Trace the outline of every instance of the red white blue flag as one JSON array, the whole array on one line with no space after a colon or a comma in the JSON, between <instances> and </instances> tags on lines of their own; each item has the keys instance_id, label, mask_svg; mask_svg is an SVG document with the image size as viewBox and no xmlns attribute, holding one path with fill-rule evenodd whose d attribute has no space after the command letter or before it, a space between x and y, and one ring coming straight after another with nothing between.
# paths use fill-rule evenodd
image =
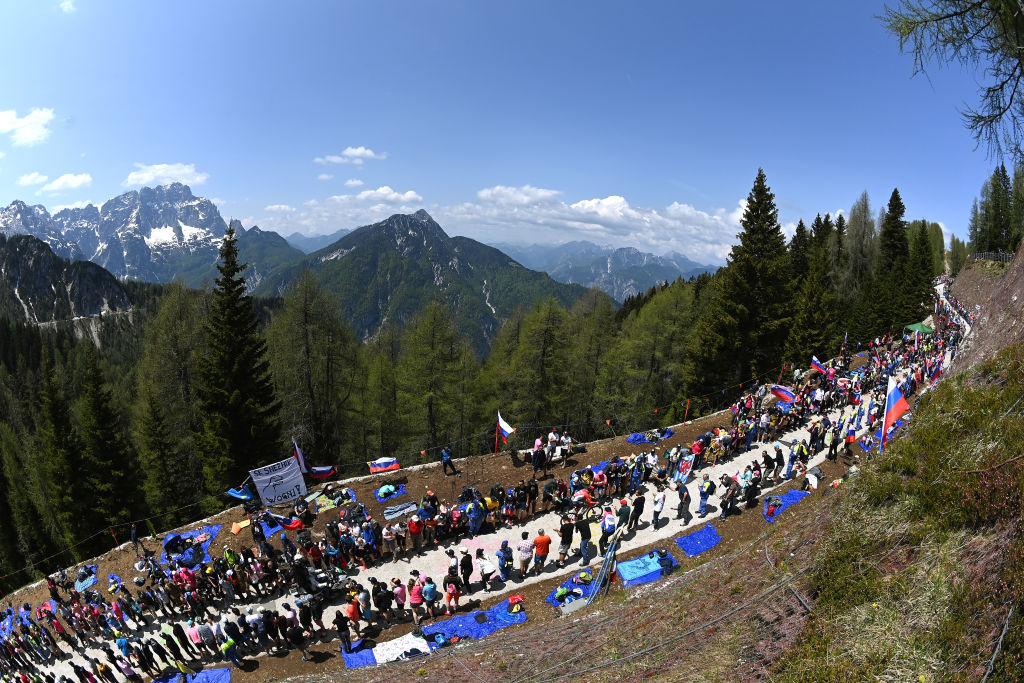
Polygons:
<instances>
[{"instance_id":1,"label":"red white blue flag","mask_svg":"<svg viewBox=\"0 0 1024 683\"><path fill-rule=\"evenodd\" d=\"M507 437L516 431L515 428L510 425L501 417L500 412L498 412L497 423L497 430L503 443L507 444Z\"/></svg>"},{"instance_id":2,"label":"red white blue flag","mask_svg":"<svg viewBox=\"0 0 1024 683\"><path fill-rule=\"evenodd\" d=\"M909 405L898 387L896 380L894 376L890 376L888 384L881 438L880 451L884 446L889 429L905 412L909 411Z\"/></svg>"},{"instance_id":3,"label":"red white blue flag","mask_svg":"<svg viewBox=\"0 0 1024 683\"><path fill-rule=\"evenodd\" d=\"M826 371L824 367L821 363L816 357L817 356L812 356L811 367L815 370L825 375Z\"/></svg>"},{"instance_id":4,"label":"red white blue flag","mask_svg":"<svg viewBox=\"0 0 1024 683\"><path fill-rule=\"evenodd\" d=\"M795 392L790 388L777 384L772 386L771 393L782 401L787 403L795 400Z\"/></svg>"},{"instance_id":5,"label":"red white blue flag","mask_svg":"<svg viewBox=\"0 0 1024 683\"><path fill-rule=\"evenodd\" d=\"M376 473L390 471L399 469L400 466L396 458L392 457L384 457L368 463L371 473Z\"/></svg>"}]
</instances>

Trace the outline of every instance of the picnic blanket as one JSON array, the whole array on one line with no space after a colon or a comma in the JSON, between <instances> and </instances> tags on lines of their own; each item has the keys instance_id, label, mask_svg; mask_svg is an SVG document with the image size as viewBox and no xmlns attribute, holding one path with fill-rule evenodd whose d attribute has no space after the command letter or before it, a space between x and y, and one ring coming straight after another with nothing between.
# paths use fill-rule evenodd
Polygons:
<instances>
[{"instance_id":1,"label":"picnic blanket","mask_svg":"<svg viewBox=\"0 0 1024 683\"><path fill-rule=\"evenodd\" d=\"M81 581L76 580L75 585L75 589L80 593L90 588L98 583L98 565L85 565L86 569L91 571L90 576Z\"/></svg>"},{"instance_id":2,"label":"picnic blanket","mask_svg":"<svg viewBox=\"0 0 1024 683\"><path fill-rule=\"evenodd\" d=\"M315 510L317 514L336 508L337 506L331 498L321 493L312 501Z\"/></svg>"},{"instance_id":3,"label":"picnic blanket","mask_svg":"<svg viewBox=\"0 0 1024 683\"><path fill-rule=\"evenodd\" d=\"M482 638L498 630L517 624L523 623L528 619L525 611L508 613L508 600L504 600L488 610L475 610L465 615L455 616L444 621L424 626L421 631L429 638L439 633L448 638L456 635L464 638ZM478 614L486 615L486 620L480 623L475 619Z\"/></svg>"},{"instance_id":4,"label":"picnic blanket","mask_svg":"<svg viewBox=\"0 0 1024 683\"><path fill-rule=\"evenodd\" d=\"M371 666L377 664L372 647L362 647L365 641L361 639L352 644L353 653L342 653L346 668L356 668L366 666Z\"/></svg>"},{"instance_id":5,"label":"picnic blanket","mask_svg":"<svg viewBox=\"0 0 1024 683\"><path fill-rule=\"evenodd\" d=\"M123 579L119 576L112 573L108 575L108 590L111 592L117 592L122 587L123 583Z\"/></svg>"},{"instance_id":6,"label":"picnic blanket","mask_svg":"<svg viewBox=\"0 0 1024 683\"><path fill-rule=\"evenodd\" d=\"M662 570L657 553L652 552L631 560L619 562L617 566L617 570L621 578L623 587L629 587L654 581L660 579ZM673 568L679 565L669 554Z\"/></svg>"},{"instance_id":7,"label":"picnic blanket","mask_svg":"<svg viewBox=\"0 0 1024 683\"><path fill-rule=\"evenodd\" d=\"M810 494L809 492L792 489L780 496L781 502L776 509L772 518L767 515L768 505L768 501L766 497L764 504L763 514L767 522L774 523L775 519L782 511Z\"/></svg>"},{"instance_id":8,"label":"picnic blanket","mask_svg":"<svg viewBox=\"0 0 1024 683\"><path fill-rule=\"evenodd\" d=\"M712 524L708 523L704 527L685 536L675 539L675 543L681 548L688 557L694 557L716 546L722 539Z\"/></svg>"},{"instance_id":9,"label":"picnic blanket","mask_svg":"<svg viewBox=\"0 0 1024 683\"><path fill-rule=\"evenodd\" d=\"M546 597L544 601L556 607L568 604L576 599L587 599L596 587L596 582L592 580L590 583L575 583L572 581L579 576L580 572L577 572L568 580L563 583ZM566 588L571 591L577 589L581 590L582 595L575 597L569 597L560 601L555 598L557 591L562 588Z\"/></svg>"},{"instance_id":10,"label":"picnic blanket","mask_svg":"<svg viewBox=\"0 0 1024 683\"><path fill-rule=\"evenodd\" d=\"M375 496L377 501L382 503L393 498L406 494L406 489L404 484L401 484L395 488L393 492L387 495L383 496L380 493L383 486L373 491Z\"/></svg>"},{"instance_id":11,"label":"picnic blanket","mask_svg":"<svg viewBox=\"0 0 1024 683\"><path fill-rule=\"evenodd\" d=\"M178 535L185 539L195 539L206 535L205 540L199 543L202 553L201 557L197 552L180 555L173 555L168 559L166 552L161 552L160 564L168 564L169 559L181 563L193 562L189 566L194 566L202 562L211 562L212 559L208 552L209 548L220 529L222 525L219 524L215 525L204 526Z\"/></svg>"}]
</instances>

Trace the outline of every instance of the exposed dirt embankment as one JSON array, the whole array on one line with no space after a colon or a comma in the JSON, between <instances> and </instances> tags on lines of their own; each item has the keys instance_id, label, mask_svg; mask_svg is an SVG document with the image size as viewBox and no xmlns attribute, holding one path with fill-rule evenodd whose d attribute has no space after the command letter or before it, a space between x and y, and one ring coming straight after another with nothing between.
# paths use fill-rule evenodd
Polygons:
<instances>
[{"instance_id":1,"label":"exposed dirt embankment","mask_svg":"<svg viewBox=\"0 0 1024 683\"><path fill-rule=\"evenodd\" d=\"M1024 249L1021 249L1004 273L984 262L976 264L961 272L951 286L951 293L972 311L976 305L980 305L981 311L971 334L958 356L953 368L955 372L970 368L980 362L990 359L1000 350L1008 346L1024 342Z\"/></svg>"}]
</instances>

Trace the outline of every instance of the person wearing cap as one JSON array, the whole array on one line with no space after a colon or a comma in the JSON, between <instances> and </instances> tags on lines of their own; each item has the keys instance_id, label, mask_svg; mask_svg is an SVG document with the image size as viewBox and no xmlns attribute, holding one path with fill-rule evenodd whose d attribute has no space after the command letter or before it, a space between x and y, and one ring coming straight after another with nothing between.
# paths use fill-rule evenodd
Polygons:
<instances>
[{"instance_id":1,"label":"person wearing cap","mask_svg":"<svg viewBox=\"0 0 1024 683\"><path fill-rule=\"evenodd\" d=\"M458 558L454 549L449 548L445 550L445 554L448 558L448 570L454 569L456 572L458 569Z\"/></svg>"},{"instance_id":2,"label":"person wearing cap","mask_svg":"<svg viewBox=\"0 0 1024 683\"><path fill-rule=\"evenodd\" d=\"M413 546L413 550L417 555L421 554L423 526L423 524L418 515L413 515L408 522L408 534Z\"/></svg>"},{"instance_id":3,"label":"person wearing cap","mask_svg":"<svg viewBox=\"0 0 1024 683\"><path fill-rule=\"evenodd\" d=\"M440 519L440 515L434 514L436 507L424 505L424 510L433 511L424 519L423 538L423 542L425 546L437 545L436 537L437 537L438 520Z\"/></svg>"},{"instance_id":4,"label":"person wearing cap","mask_svg":"<svg viewBox=\"0 0 1024 683\"><path fill-rule=\"evenodd\" d=\"M472 591L470 578L474 568L472 558L469 554L468 548L460 545L459 550L460 555L459 560L459 571L467 594L472 594Z\"/></svg>"},{"instance_id":5,"label":"person wearing cap","mask_svg":"<svg viewBox=\"0 0 1024 683\"><path fill-rule=\"evenodd\" d=\"M631 510L627 499L625 497L619 501L619 506L616 512L616 526L625 530L629 523Z\"/></svg>"},{"instance_id":6,"label":"person wearing cap","mask_svg":"<svg viewBox=\"0 0 1024 683\"><path fill-rule=\"evenodd\" d=\"M621 525L621 522L616 522L622 517L617 517L610 506L605 506L601 521L601 536L599 540L599 555L604 556L607 550L610 537L615 532L617 525ZM620 511L625 507L628 520L628 507L623 499Z\"/></svg>"},{"instance_id":7,"label":"person wearing cap","mask_svg":"<svg viewBox=\"0 0 1024 683\"><path fill-rule=\"evenodd\" d=\"M502 582L506 582L508 579L513 567L513 552L507 540L503 540L499 548L496 552L498 571Z\"/></svg>"},{"instance_id":8,"label":"person wearing cap","mask_svg":"<svg viewBox=\"0 0 1024 683\"><path fill-rule=\"evenodd\" d=\"M448 470L451 469L451 475L458 476L458 472L455 466L450 448L447 445L441 448L441 458L444 477L448 476Z\"/></svg>"},{"instance_id":9,"label":"person wearing cap","mask_svg":"<svg viewBox=\"0 0 1024 683\"><path fill-rule=\"evenodd\" d=\"M493 563L486 559L483 548L477 548L475 555L475 561L482 580L484 593L490 593L490 580L497 570Z\"/></svg>"}]
</instances>

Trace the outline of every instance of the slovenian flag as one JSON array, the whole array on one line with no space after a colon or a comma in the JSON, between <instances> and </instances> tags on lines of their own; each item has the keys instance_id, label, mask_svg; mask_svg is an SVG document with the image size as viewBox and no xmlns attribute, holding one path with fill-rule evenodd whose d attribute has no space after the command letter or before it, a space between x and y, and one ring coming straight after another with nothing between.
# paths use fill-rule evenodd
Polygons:
<instances>
[{"instance_id":1,"label":"slovenian flag","mask_svg":"<svg viewBox=\"0 0 1024 683\"><path fill-rule=\"evenodd\" d=\"M300 470L303 474L309 474L310 470L301 450L297 444L296 440L292 436L293 446L293 456L298 462Z\"/></svg>"},{"instance_id":2,"label":"slovenian flag","mask_svg":"<svg viewBox=\"0 0 1024 683\"><path fill-rule=\"evenodd\" d=\"M817 356L812 356L811 367L824 375L826 371L824 367L816 357Z\"/></svg>"},{"instance_id":3,"label":"slovenian flag","mask_svg":"<svg viewBox=\"0 0 1024 683\"><path fill-rule=\"evenodd\" d=\"M919 331L915 331L915 337L914 350L917 351L918 349L920 335L920 331L918 330Z\"/></svg>"},{"instance_id":4,"label":"slovenian flag","mask_svg":"<svg viewBox=\"0 0 1024 683\"><path fill-rule=\"evenodd\" d=\"M772 386L771 393L784 402L792 402L795 398L795 394L793 390L784 386L776 384Z\"/></svg>"},{"instance_id":5,"label":"slovenian flag","mask_svg":"<svg viewBox=\"0 0 1024 683\"><path fill-rule=\"evenodd\" d=\"M930 377L931 381L935 381L941 373L942 367L942 361L937 359L934 365L934 369Z\"/></svg>"},{"instance_id":6,"label":"slovenian flag","mask_svg":"<svg viewBox=\"0 0 1024 683\"><path fill-rule=\"evenodd\" d=\"M370 468L371 473L378 473L400 469L400 466L396 458L392 457L384 457L367 463Z\"/></svg>"},{"instance_id":7,"label":"slovenian flag","mask_svg":"<svg viewBox=\"0 0 1024 683\"><path fill-rule=\"evenodd\" d=\"M507 444L507 437L516 431L515 428L508 424L501 416L499 410L497 421L497 431L501 438L503 443Z\"/></svg>"},{"instance_id":8,"label":"slovenian flag","mask_svg":"<svg viewBox=\"0 0 1024 683\"><path fill-rule=\"evenodd\" d=\"M271 513L269 514L277 524L287 530L299 530L304 529L304 525L301 520L293 517L285 517Z\"/></svg>"},{"instance_id":9,"label":"slovenian flag","mask_svg":"<svg viewBox=\"0 0 1024 683\"><path fill-rule=\"evenodd\" d=\"M901 391L899 390L895 377L890 376L888 384L880 449L884 448L884 444L890 427L895 424L902 415L909 410L909 406Z\"/></svg>"}]
</instances>

